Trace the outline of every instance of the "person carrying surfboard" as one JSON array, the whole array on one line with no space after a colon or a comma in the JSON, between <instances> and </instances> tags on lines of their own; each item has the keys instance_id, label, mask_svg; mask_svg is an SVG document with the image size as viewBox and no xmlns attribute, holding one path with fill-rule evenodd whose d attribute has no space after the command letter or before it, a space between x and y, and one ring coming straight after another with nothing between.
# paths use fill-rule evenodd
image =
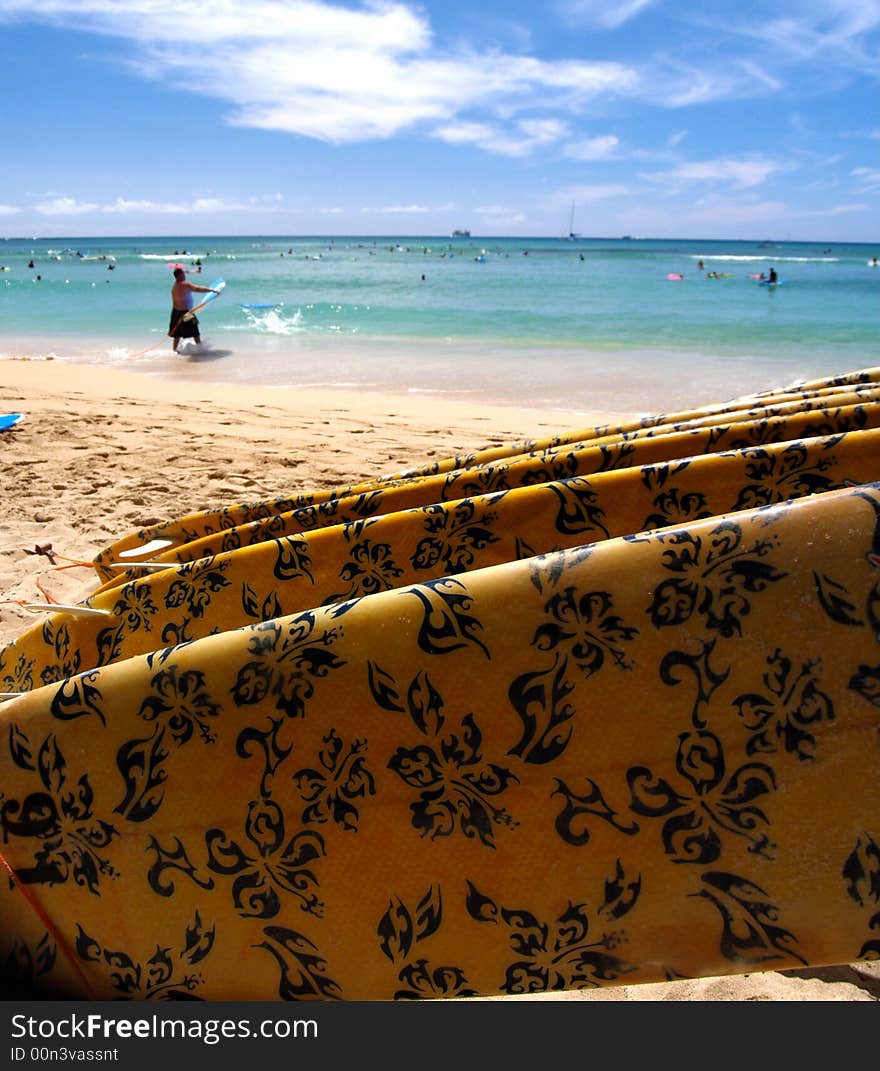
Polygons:
<instances>
[{"instance_id":1,"label":"person carrying surfboard","mask_svg":"<svg viewBox=\"0 0 880 1071\"><path fill-rule=\"evenodd\" d=\"M193 338L198 345L201 341L199 323L195 315L185 320L186 315L193 306L193 292L218 293L215 289L186 281L184 268L176 267L173 272L175 281L171 288L172 306L168 334L173 340L173 350L176 354L181 338Z\"/></svg>"}]
</instances>

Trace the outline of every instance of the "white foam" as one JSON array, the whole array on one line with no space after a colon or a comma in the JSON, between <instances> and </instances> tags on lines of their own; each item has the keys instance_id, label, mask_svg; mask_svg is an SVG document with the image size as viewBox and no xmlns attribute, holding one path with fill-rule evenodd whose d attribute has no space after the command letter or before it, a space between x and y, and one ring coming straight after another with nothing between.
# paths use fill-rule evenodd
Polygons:
<instances>
[{"instance_id":1,"label":"white foam","mask_svg":"<svg viewBox=\"0 0 880 1071\"><path fill-rule=\"evenodd\" d=\"M719 254L715 255L691 255L689 259L707 261L725 261L746 262L759 261L824 263L839 263L839 258L833 257L814 257L770 256L762 254L758 255L738 255Z\"/></svg>"},{"instance_id":2,"label":"white foam","mask_svg":"<svg viewBox=\"0 0 880 1071\"><path fill-rule=\"evenodd\" d=\"M248 328L262 334L287 335L298 334L305 330L302 313L299 308L291 315L285 315L277 309L259 310L253 310L245 309L244 312L248 321Z\"/></svg>"}]
</instances>

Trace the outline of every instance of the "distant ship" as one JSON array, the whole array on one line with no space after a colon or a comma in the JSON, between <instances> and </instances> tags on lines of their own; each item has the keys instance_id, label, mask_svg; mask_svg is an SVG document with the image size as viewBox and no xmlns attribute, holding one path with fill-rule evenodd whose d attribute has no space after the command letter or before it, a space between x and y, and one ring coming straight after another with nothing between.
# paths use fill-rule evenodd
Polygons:
<instances>
[{"instance_id":1,"label":"distant ship","mask_svg":"<svg viewBox=\"0 0 880 1071\"><path fill-rule=\"evenodd\" d=\"M457 229L452 232L452 238L467 238L471 237L471 232L466 229Z\"/></svg>"}]
</instances>

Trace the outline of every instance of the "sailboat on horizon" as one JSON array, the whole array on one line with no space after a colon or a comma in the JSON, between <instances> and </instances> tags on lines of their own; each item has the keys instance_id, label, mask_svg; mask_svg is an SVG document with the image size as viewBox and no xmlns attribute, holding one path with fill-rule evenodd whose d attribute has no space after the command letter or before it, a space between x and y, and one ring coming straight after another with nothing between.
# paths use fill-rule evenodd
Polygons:
<instances>
[{"instance_id":1,"label":"sailboat on horizon","mask_svg":"<svg viewBox=\"0 0 880 1071\"><path fill-rule=\"evenodd\" d=\"M572 213L568 219L568 232L565 238L566 241L573 242L577 240L580 236L575 229L575 202L572 200Z\"/></svg>"},{"instance_id":2,"label":"sailboat on horizon","mask_svg":"<svg viewBox=\"0 0 880 1071\"><path fill-rule=\"evenodd\" d=\"M576 240L582 236L574 230L575 208L576 207L575 202L572 201L569 224L569 231L566 240L571 241Z\"/></svg>"}]
</instances>

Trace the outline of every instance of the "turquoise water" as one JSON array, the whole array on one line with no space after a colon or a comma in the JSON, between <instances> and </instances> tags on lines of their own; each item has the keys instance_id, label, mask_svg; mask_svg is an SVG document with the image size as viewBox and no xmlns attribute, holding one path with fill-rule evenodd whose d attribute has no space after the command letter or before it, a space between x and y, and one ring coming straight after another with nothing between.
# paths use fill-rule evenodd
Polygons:
<instances>
[{"instance_id":1,"label":"turquoise water","mask_svg":"<svg viewBox=\"0 0 880 1071\"><path fill-rule=\"evenodd\" d=\"M880 268L869 267L876 245L620 239L266 238L254 237L0 240L0 354L55 357L116 365L159 375L291 386L327 384L474 394L491 400L568 407L605 405L613 387L649 409L664 404L662 386L670 375L696 377L708 394L728 384L754 390L788 378L880 364ZM200 355L187 347L172 361L166 336L172 262L191 268L199 258L203 269L188 279L206 285L223 276L228 287L200 316L205 344ZM785 284L771 291L748 277L774 266ZM583 380L601 373L606 378L598 392ZM277 305L268 309L243 309L254 303ZM730 274L730 278L707 278L710 271Z\"/></svg>"}]
</instances>

